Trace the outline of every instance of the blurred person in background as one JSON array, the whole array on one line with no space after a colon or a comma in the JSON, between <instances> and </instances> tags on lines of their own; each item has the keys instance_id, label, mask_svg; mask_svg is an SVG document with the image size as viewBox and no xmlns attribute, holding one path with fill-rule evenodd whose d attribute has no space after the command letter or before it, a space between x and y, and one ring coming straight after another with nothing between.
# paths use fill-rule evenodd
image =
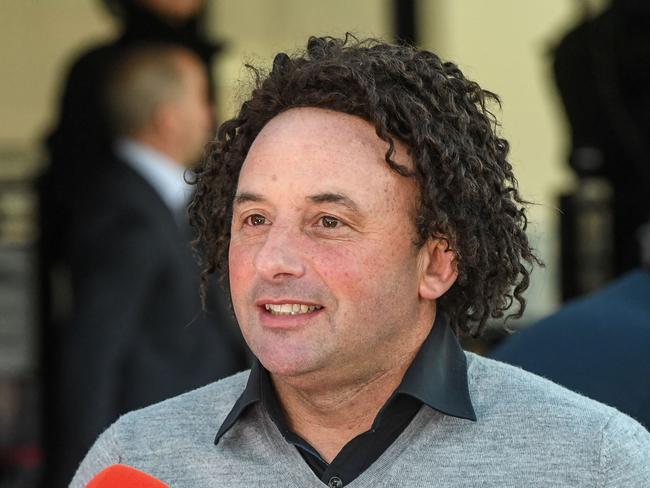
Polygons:
<instances>
[{"instance_id":1,"label":"blurred person in background","mask_svg":"<svg viewBox=\"0 0 650 488\"><path fill-rule=\"evenodd\" d=\"M73 219L79 203L78 190L100 178L102 163L113 158L113 139L103 101L110 68L116 59L133 47L143 43L168 43L184 47L194 53L205 76L211 80L211 63L219 48L203 34L205 2L201 0L102 0L101 2L119 25L119 34L115 39L86 49L74 59L65 77L57 121L45 141L49 161L37 183L39 199L39 240L38 244L41 374L46 404L59 395L53 366L58 363L63 337L70 322L75 299L72 292L70 271L71 235L74 231ZM44 420L46 460L52 453L59 455L59 446L51 441L52 417L57 418L46 407ZM213 83L209 81L208 92L209 102L214 103Z\"/></svg>"},{"instance_id":2,"label":"blurred person in background","mask_svg":"<svg viewBox=\"0 0 650 488\"><path fill-rule=\"evenodd\" d=\"M647 197L650 192L650 2L643 0L612 0L610 6L599 15L582 23L564 37L555 51L554 69L555 78L570 125L571 141L569 163L580 179L593 177L604 178L612 187L613 247L613 274L618 276L639 266L641 262L641 226L650 220L650 201Z\"/></svg>"},{"instance_id":3,"label":"blurred person in background","mask_svg":"<svg viewBox=\"0 0 650 488\"><path fill-rule=\"evenodd\" d=\"M93 163L92 158L110 151L111 137L106 116L101 109L102 94L110 63L131 46L144 42L161 42L177 44L194 52L199 58L208 78L210 78L210 64L218 48L201 34L203 0L103 0L104 4L122 26L120 35L111 42L90 48L79 56L73 63L67 75L61 101L58 123L47 138L46 144L50 157L49 176L54 177L64 172L62 179L67 182L69 174L76 169L86 172ZM210 98L213 102L212 83L209 83Z\"/></svg>"},{"instance_id":4,"label":"blurred person in background","mask_svg":"<svg viewBox=\"0 0 650 488\"><path fill-rule=\"evenodd\" d=\"M61 297L61 290L53 290L62 271L57 264L64 252L63 246L69 227L71 210L70 192L78 185L95 177L96 162L111 153L112 139L107 118L102 105L102 96L111 63L132 46L145 42L160 42L177 44L191 50L199 59L206 76L211 80L210 64L219 47L204 36L202 26L205 8L204 0L102 0L104 5L121 25L121 32L117 38L107 43L92 47L76 58L66 76L56 125L46 139L45 143L48 154L48 164L38 183L40 207L40 233L39 252L41 283L41 312L44 329L56 327L57 316L67 297ZM214 102L213 83L208 84L210 102Z\"/></svg>"},{"instance_id":5,"label":"blurred person in background","mask_svg":"<svg viewBox=\"0 0 650 488\"><path fill-rule=\"evenodd\" d=\"M48 407L52 408L46 420L48 467L45 480L48 486L64 486L95 437L121 414L189 390L245 368L246 356L223 299L208 304L208 314L202 314L199 291L199 271L189 246L190 236L185 223L186 205L191 193L183 172L198 160L213 128L206 75L200 59L189 50L176 46L157 44L132 48L110 67L104 108L113 136L113 154L92 162L92 174L69 195L73 210L69 216L70 229L64 247L72 285L72 314L68 325L60 330L57 343L47 345L51 352L48 368L54 381L49 390Z\"/></svg>"}]
</instances>

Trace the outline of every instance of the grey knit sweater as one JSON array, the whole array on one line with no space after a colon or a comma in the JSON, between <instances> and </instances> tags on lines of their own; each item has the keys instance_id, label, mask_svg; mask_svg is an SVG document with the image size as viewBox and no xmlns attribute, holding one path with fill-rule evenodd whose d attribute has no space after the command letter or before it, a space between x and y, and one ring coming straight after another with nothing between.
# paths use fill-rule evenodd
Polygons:
<instances>
[{"instance_id":1,"label":"grey knit sweater","mask_svg":"<svg viewBox=\"0 0 650 488\"><path fill-rule=\"evenodd\" d=\"M563 487L650 487L650 434L637 422L613 409L571 392L543 379L510 366L467 353L469 391L478 418L477 422L447 416L424 406L400 436L375 463L351 483L348 487ZM70 486L81 487L98 471L113 463L124 463L152 474L175 488L232 487L268 486L273 487L324 487L295 449L287 443L263 409L257 404L215 445L215 433L245 386L248 374L241 373L230 378L122 417L99 438L79 468Z\"/></svg>"}]
</instances>

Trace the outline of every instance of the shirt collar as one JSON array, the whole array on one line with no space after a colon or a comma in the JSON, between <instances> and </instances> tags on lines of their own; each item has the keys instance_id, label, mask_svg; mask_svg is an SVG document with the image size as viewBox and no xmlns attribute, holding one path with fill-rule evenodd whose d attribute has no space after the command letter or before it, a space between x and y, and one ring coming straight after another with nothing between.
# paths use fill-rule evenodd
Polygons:
<instances>
[{"instance_id":1,"label":"shirt collar","mask_svg":"<svg viewBox=\"0 0 650 488\"><path fill-rule=\"evenodd\" d=\"M454 333L443 319L436 319L433 328L424 342L392 398L399 394L412 396L431 408L447 415L477 421L469 393L466 357ZM267 408L277 409L277 401L263 401L265 394L268 395L272 386L270 376L258 360L254 360L247 384L243 392L220 427L215 439L216 445L221 438L236 422L248 407L261 401ZM282 414L279 412L268 412L273 418Z\"/></svg>"},{"instance_id":2,"label":"shirt collar","mask_svg":"<svg viewBox=\"0 0 650 488\"><path fill-rule=\"evenodd\" d=\"M181 211L187 204L191 195L191 186L186 183L184 178L185 168L164 154L148 146L128 138L120 138L115 145L115 151L118 156L151 185L168 207L175 213Z\"/></svg>"},{"instance_id":3,"label":"shirt collar","mask_svg":"<svg viewBox=\"0 0 650 488\"><path fill-rule=\"evenodd\" d=\"M259 361L256 358L253 363L245 389L234 405L226 418L221 425L215 439L215 444L219 442L220 438L232 427L247 408L253 404L262 400L262 391L261 378L264 371Z\"/></svg>"},{"instance_id":4,"label":"shirt collar","mask_svg":"<svg viewBox=\"0 0 650 488\"><path fill-rule=\"evenodd\" d=\"M476 416L469 392L467 372L467 359L454 333L444 319L437 319L431 331L397 389L396 394L407 394L419 400L430 407L447 415L477 421Z\"/></svg>"}]
</instances>

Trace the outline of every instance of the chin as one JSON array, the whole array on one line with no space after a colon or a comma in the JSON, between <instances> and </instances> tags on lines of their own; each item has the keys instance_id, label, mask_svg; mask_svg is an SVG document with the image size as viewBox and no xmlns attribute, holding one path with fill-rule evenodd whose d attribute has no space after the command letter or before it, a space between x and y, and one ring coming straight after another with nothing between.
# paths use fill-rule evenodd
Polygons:
<instances>
[{"instance_id":1,"label":"chin","mask_svg":"<svg viewBox=\"0 0 650 488\"><path fill-rule=\"evenodd\" d=\"M327 362L327 355L324 349L321 338L316 338L306 331L297 331L275 330L268 329L255 322L249 323L243 322L247 325L240 328L251 350L265 368L274 375L289 376L296 376L314 371Z\"/></svg>"},{"instance_id":2,"label":"chin","mask_svg":"<svg viewBox=\"0 0 650 488\"><path fill-rule=\"evenodd\" d=\"M310 370L304 362L295 358L265 357L258 357L263 366L271 373L275 375L291 377L299 375L309 371Z\"/></svg>"},{"instance_id":3,"label":"chin","mask_svg":"<svg viewBox=\"0 0 650 488\"><path fill-rule=\"evenodd\" d=\"M283 348L275 346L271 351L267 348L262 348L258 351L254 351L256 355L264 367L272 374L285 377L291 377L300 376L314 371L318 369L318 361L306 354L302 354L297 351Z\"/></svg>"}]
</instances>

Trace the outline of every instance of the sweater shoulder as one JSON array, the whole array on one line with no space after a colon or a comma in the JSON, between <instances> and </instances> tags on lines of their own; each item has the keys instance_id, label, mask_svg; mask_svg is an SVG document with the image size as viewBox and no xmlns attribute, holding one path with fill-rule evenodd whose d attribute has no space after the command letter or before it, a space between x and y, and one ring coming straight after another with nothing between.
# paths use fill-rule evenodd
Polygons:
<instances>
[{"instance_id":1,"label":"sweater shoulder","mask_svg":"<svg viewBox=\"0 0 650 488\"><path fill-rule=\"evenodd\" d=\"M610 420L612 416L628 417L613 408L569 390L551 381L517 367L471 353L466 353L468 360L468 376L470 392L477 416L486 418L503 418L542 421L546 424L554 424L554 428L569 427L600 432Z\"/></svg>"},{"instance_id":2,"label":"sweater shoulder","mask_svg":"<svg viewBox=\"0 0 650 488\"><path fill-rule=\"evenodd\" d=\"M569 390L550 381L516 367L467 352L470 393L477 416L477 428L485 438L498 439L498 443L490 446L502 450L512 448L524 463L534 460L541 467L552 465L568 477L577 476L569 485L578 487L578 478L589 480L599 486L643 486L639 480L647 480L650 475L650 433L635 420L613 408ZM552 482L548 486L558 486Z\"/></svg>"},{"instance_id":3,"label":"sweater shoulder","mask_svg":"<svg viewBox=\"0 0 650 488\"><path fill-rule=\"evenodd\" d=\"M244 389L250 372L246 371L153 405L123 415L98 438L80 465L70 487L81 488L97 473L108 466L119 463L129 465L158 476L162 479L173 479L173 474L167 473L164 469L175 470L187 469L187 457L206 452L206 446L213 445L217 430Z\"/></svg>"},{"instance_id":4,"label":"sweater shoulder","mask_svg":"<svg viewBox=\"0 0 650 488\"><path fill-rule=\"evenodd\" d=\"M158 433L162 436L182 436L196 430L208 430L211 426L215 426L211 435L215 436L219 426L226 417L245 388L249 374L248 370L205 386L124 415L111 427L132 440L145 437L150 438ZM157 428L164 425L164 429Z\"/></svg>"}]
</instances>

